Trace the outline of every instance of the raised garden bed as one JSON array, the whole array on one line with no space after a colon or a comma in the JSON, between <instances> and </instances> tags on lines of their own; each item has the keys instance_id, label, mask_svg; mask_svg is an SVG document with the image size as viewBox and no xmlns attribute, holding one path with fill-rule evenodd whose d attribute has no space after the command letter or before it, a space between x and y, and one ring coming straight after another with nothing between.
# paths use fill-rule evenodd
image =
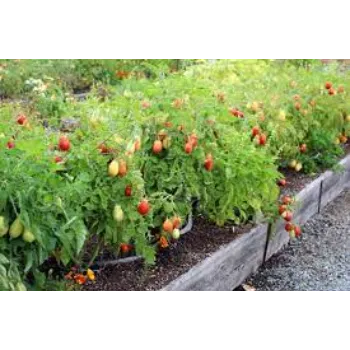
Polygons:
<instances>
[{"instance_id":1,"label":"raised garden bed","mask_svg":"<svg viewBox=\"0 0 350 350\"><path fill-rule=\"evenodd\" d=\"M289 241L289 234L285 231L283 219L279 221L274 225L261 224L255 227L249 226L238 227L233 231L230 225L219 228L207 222L202 218L197 218L190 234L186 235L168 250L160 254L156 266L145 268L140 260L118 266L109 266L100 271L97 283L84 286L84 290L159 290L170 291L203 290L214 290L229 291L235 289L265 261L282 249ZM350 184L350 155L347 155L340 163L342 170L336 171L327 171L310 182L310 177L300 176L293 180L292 192L296 192L300 188L305 187L296 195L297 207L294 214L296 222L302 224L333 200Z\"/></svg>"},{"instance_id":2,"label":"raised garden bed","mask_svg":"<svg viewBox=\"0 0 350 350\"><path fill-rule=\"evenodd\" d=\"M35 79L21 80L9 95L28 99L30 103L1 103L0 158L2 182L0 204L0 260L4 262L0 289L9 290L25 287L31 290L61 289L134 290L160 290L182 277L181 289L229 289L270 255L274 243L277 248L286 241L284 229L280 240L276 228L262 223L276 219L281 185L285 185L283 176L290 180L283 193L298 193L321 173L308 177L297 172L311 173L330 168L337 163L350 134L350 103L346 97L350 87L350 80L334 71L323 72L318 65L303 68L296 61L284 67L273 61L243 61L237 60L191 68L184 72L153 80L137 74L132 79L127 72L118 70L111 86L95 84L87 101L76 102L85 96L68 94L58 82ZM342 185L333 179L317 184L315 194L304 194L310 213L323 207L321 190ZM300 235L298 215L293 219L295 208L291 198L284 198L285 206L279 208L291 234ZM200 198L200 209L194 211L196 224L188 235L181 236L180 229L192 211L190 198ZM201 272L184 279L183 275L203 264L207 264ZM17 61L13 65L15 77L22 74ZM66 71L57 63L55 78ZM216 277L217 270L225 276L224 283ZM10 268L17 271L16 279L7 272ZM215 260L217 252L224 252L224 257ZM240 227L231 227L241 222L246 223Z\"/></svg>"}]
</instances>

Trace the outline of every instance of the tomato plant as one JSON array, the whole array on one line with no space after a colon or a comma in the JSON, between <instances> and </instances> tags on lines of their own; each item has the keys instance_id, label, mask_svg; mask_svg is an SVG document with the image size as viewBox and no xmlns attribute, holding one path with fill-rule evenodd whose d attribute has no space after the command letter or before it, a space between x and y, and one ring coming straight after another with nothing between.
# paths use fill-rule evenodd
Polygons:
<instances>
[{"instance_id":1,"label":"tomato plant","mask_svg":"<svg viewBox=\"0 0 350 350\"><path fill-rule=\"evenodd\" d=\"M297 171L314 172L334 165L342 152L342 146L350 135L350 103L346 97L350 82L346 75L339 75L334 67L324 72L317 63L307 62L307 67L293 63L284 65L268 60L220 60L212 65L189 60L71 60L15 61L1 61L0 95L11 97L23 94L28 101L0 105L0 289L20 289L22 278L30 287L44 288L46 279L41 270L48 259L53 259L60 267L68 269L73 265L89 267L103 250L120 257L142 255L147 263L153 263L158 249L166 249L173 240L180 238L180 229L193 209L193 201L199 201L199 213L222 226L227 220L238 224L276 215L276 204L280 186L287 186L277 168L289 167ZM292 217L288 202L279 208L288 223L287 229L300 236L300 229L290 222ZM92 88L85 101L78 101L71 92ZM90 278L79 270L72 280L83 284ZM72 128L62 127L65 120L77 121Z\"/></svg>"}]
</instances>

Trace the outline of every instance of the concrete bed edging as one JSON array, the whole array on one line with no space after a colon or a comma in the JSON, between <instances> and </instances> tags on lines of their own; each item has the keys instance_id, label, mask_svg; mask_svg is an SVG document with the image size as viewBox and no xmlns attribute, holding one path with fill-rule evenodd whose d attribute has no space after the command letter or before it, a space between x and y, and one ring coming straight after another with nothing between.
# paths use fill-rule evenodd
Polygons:
<instances>
[{"instance_id":1,"label":"concrete bed edging","mask_svg":"<svg viewBox=\"0 0 350 350\"><path fill-rule=\"evenodd\" d=\"M261 224L254 228L249 232L240 236L227 245L221 248L170 283L160 291L231 291L238 287L241 283L253 273L267 260L286 246L290 239L289 234L284 230L285 223L281 218L272 226L265 224ZM350 154L338 163L343 169L338 172L328 170L309 184L300 192L296 195L297 207L294 213L294 221L302 225L314 215L320 212L326 205L332 201L345 189L350 187Z\"/></svg>"}]
</instances>

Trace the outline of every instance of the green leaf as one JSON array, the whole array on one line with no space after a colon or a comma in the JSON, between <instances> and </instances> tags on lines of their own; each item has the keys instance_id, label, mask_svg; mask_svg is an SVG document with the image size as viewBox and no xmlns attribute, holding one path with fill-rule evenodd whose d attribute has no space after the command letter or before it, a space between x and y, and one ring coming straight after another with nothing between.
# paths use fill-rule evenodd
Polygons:
<instances>
[{"instance_id":1,"label":"green leaf","mask_svg":"<svg viewBox=\"0 0 350 350\"><path fill-rule=\"evenodd\" d=\"M82 221L78 221L74 227L75 234L76 248L76 254L79 254L84 245L85 242L87 237L88 237L88 232L83 222Z\"/></svg>"},{"instance_id":2,"label":"green leaf","mask_svg":"<svg viewBox=\"0 0 350 350\"><path fill-rule=\"evenodd\" d=\"M173 212L174 208L174 204L170 202L165 202L163 205L164 212L167 214L171 214Z\"/></svg>"},{"instance_id":3,"label":"green leaf","mask_svg":"<svg viewBox=\"0 0 350 350\"><path fill-rule=\"evenodd\" d=\"M82 182L87 182L87 183L91 180L91 176L86 172L81 172L83 173L80 173L77 180L81 181Z\"/></svg>"},{"instance_id":4,"label":"green leaf","mask_svg":"<svg viewBox=\"0 0 350 350\"><path fill-rule=\"evenodd\" d=\"M24 270L25 274L26 273L32 268L33 264L33 251L29 251L26 255L26 262Z\"/></svg>"},{"instance_id":5,"label":"green leaf","mask_svg":"<svg viewBox=\"0 0 350 350\"><path fill-rule=\"evenodd\" d=\"M38 248L37 258L39 266L40 265L48 258L48 251L44 250L40 245ZM52 251L54 247L50 247L50 252Z\"/></svg>"},{"instance_id":6,"label":"green leaf","mask_svg":"<svg viewBox=\"0 0 350 350\"><path fill-rule=\"evenodd\" d=\"M58 237L63 246L61 258L64 263L66 264L68 263L70 259L74 257L74 255L72 247L72 243L74 239L74 232L71 230L63 230L58 233Z\"/></svg>"},{"instance_id":7,"label":"green leaf","mask_svg":"<svg viewBox=\"0 0 350 350\"><path fill-rule=\"evenodd\" d=\"M2 276L1 274L0 276L0 291L9 291L10 289L9 282L7 278Z\"/></svg>"},{"instance_id":8,"label":"green leaf","mask_svg":"<svg viewBox=\"0 0 350 350\"><path fill-rule=\"evenodd\" d=\"M20 277L18 269L16 264L12 263L11 263L9 268L8 271L8 279L11 281L16 281L20 280Z\"/></svg>"},{"instance_id":9,"label":"green leaf","mask_svg":"<svg viewBox=\"0 0 350 350\"><path fill-rule=\"evenodd\" d=\"M5 265L5 264L9 264L9 260L4 255L0 253L0 264Z\"/></svg>"},{"instance_id":10,"label":"green leaf","mask_svg":"<svg viewBox=\"0 0 350 350\"><path fill-rule=\"evenodd\" d=\"M2 265L0 263L0 278L1 276L6 277L7 273L7 272L6 268Z\"/></svg>"},{"instance_id":11,"label":"green leaf","mask_svg":"<svg viewBox=\"0 0 350 350\"><path fill-rule=\"evenodd\" d=\"M45 144L37 141L38 140L32 139L34 140L22 140L17 142L16 144L16 148L20 150L25 151L29 156L39 155L45 150L46 146Z\"/></svg>"},{"instance_id":12,"label":"green leaf","mask_svg":"<svg viewBox=\"0 0 350 350\"><path fill-rule=\"evenodd\" d=\"M60 259L65 266L68 265L68 264L71 260L71 253L69 253L67 249L63 248L61 251Z\"/></svg>"}]
</instances>

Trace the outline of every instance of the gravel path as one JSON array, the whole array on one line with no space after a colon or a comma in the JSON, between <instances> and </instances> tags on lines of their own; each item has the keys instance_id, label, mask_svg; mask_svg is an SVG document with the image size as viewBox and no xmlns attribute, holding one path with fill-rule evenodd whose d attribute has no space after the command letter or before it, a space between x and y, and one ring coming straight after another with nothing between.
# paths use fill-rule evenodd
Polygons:
<instances>
[{"instance_id":1,"label":"gravel path","mask_svg":"<svg viewBox=\"0 0 350 350\"><path fill-rule=\"evenodd\" d=\"M273 257L258 270L247 282L257 289L255 290L272 291L279 291L283 290L300 291L310 290L317 291L350 291L350 191L346 190L336 200L326 207L322 213L315 216L303 226L303 239L294 241L283 251Z\"/></svg>"}]
</instances>

